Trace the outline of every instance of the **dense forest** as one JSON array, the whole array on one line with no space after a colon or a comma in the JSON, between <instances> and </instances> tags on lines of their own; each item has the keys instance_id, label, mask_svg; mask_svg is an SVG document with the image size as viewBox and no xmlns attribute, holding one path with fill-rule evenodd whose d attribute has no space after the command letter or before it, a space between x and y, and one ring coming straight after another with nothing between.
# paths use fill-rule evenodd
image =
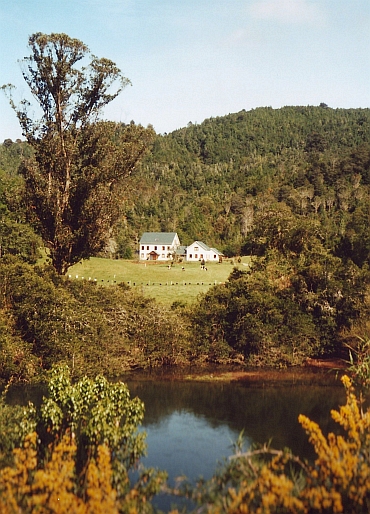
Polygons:
<instances>
[{"instance_id":1,"label":"dense forest","mask_svg":"<svg viewBox=\"0 0 370 514\"><path fill-rule=\"evenodd\" d=\"M191 124L170 134L158 136L150 153L133 182L135 195L130 190L125 201L126 217L119 233L120 251L124 254L125 238L133 251L137 248L136 242L143 231L177 231L183 244L189 244L195 240L202 240L221 249L227 256L248 252L245 246L256 217L268 206L288 206L294 216L315 219L325 226L325 232L333 244L352 245L347 239L366 204L367 188L370 183L369 167L370 109L332 109L323 104L319 107L286 107L281 109L261 108L206 120L200 125ZM357 249L361 256L365 249Z\"/></svg>"},{"instance_id":2,"label":"dense forest","mask_svg":"<svg viewBox=\"0 0 370 514\"><path fill-rule=\"evenodd\" d=\"M1 377L33 380L56 362L68 362L76 375L99 371L118 374L128 368L179 364L193 362L229 362L282 366L302 363L306 357L341 355L344 345L367 333L369 308L370 210L370 109L333 109L323 104L317 107L260 108L210 119L154 138L151 149L120 191L121 216L111 235L112 243L101 256L134 259L142 231L177 231L183 245L198 239L218 248L227 256L250 255L253 263L250 270L233 270L227 283L213 287L191 307L176 305L168 309L122 286L110 290L90 284L71 284L53 270L37 265L41 243L37 225L31 228L22 178L18 171L21 162L31 156L32 150L25 142L6 140L0 147L0 291Z\"/></svg>"}]
</instances>

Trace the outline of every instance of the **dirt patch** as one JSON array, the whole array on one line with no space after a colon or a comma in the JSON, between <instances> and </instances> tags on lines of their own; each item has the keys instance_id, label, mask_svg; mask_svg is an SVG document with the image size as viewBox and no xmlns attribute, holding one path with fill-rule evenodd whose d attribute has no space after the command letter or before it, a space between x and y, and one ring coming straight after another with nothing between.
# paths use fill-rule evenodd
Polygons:
<instances>
[{"instance_id":1,"label":"dirt patch","mask_svg":"<svg viewBox=\"0 0 370 514\"><path fill-rule=\"evenodd\" d=\"M139 380L187 381L200 382L230 382L247 383L251 385L255 385L259 387L264 384L284 385L289 384L302 383L320 385L332 384L340 376L345 372L346 366L344 361L339 359L324 360L312 359L308 359L304 366L279 369L269 368L247 368L240 366L225 366L215 365L201 366L189 368L173 367L157 370L132 372L126 378L132 381Z\"/></svg>"},{"instance_id":2,"label":"dirt patch","mask_svg":"<svg viewBox=\"0 0 370 514\"><path fill-rule=\"evenodd\" d=\"M320 368L331 369L345 369L347 366L346 362L342 359L312 359L308 358L306 361L305 365L308 367Z\"/></svg>"},{"instance_id":3,"label":"dirt patch","mask_svg":"<svg viewBox=\"0 0 370 514\"><path fill-rule=\"evenodd\" d=\"M228 382L241 380L246 379L256 379L261 376L261 371L259 370L257 371L230 371L207 373L200 373L184 375L182 378L184 380L193 381L197 381L214 382L221 381Z\"/></svg>"}]
</instances>

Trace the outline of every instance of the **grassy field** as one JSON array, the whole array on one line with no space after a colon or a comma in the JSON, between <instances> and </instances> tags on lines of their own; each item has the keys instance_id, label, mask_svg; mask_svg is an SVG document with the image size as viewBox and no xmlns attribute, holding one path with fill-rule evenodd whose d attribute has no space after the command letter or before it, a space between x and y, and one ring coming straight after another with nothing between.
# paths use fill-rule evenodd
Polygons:
<instances>
[{"instance_id":1,"label":"grassy field","mask_svg":"<svg viewBox=\"0 0 370 514\"><path fill-rule=\"evenodd\" d=\"M96 258L91 258L71 267L68 273L71 279L80 280L92 280L107 286L116 283L124 282L134 288L139 288L144 295L156 298L160 302L171 305L174 301L180 301L184 303L192 303L199 294L205 292L212 286L226 281L234 266L242 267L247 270L249 259L244 257L240 264L231 260L226 260L222 263L207 263L207 270L202 270L199 263L177 263L168 270L168 264L161 262L143 262L123 260L115 260Z\"/></svg>"}]
</instances>

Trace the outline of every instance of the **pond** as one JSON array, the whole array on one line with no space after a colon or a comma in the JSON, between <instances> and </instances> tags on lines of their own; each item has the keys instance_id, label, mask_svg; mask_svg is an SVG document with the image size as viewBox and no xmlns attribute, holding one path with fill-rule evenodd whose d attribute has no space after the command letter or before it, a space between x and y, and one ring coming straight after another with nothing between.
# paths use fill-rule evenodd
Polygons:
<instances>
[{"instance_id":1,"label":"pond","mask_svg":"<svg viewBox=\"0 0 370 514\"><path fill-rule=\"evenodd\" d=\"M207 381L152 380L126 380L132 395L140 398L145 402L146 412L143 427L147 433L148 455L143 461L145 465L167 470L170 485L174 485L175 478L184 475L193 482L199 477L210 478L221 460L233 453L233 445L243 429L246 449L255 444L271 442L271 446L277 449L288 447L295 453L312 460L314 453L305 433L297 421L298 416L301 412L320 424L324 433L337 429L330 415L330 410L345 403L344 387L334 373L317 371L313 372L285 372L253 375L246 379L233 382ZM164 511L169 510L173 498L160 497L154 504Z\"/></svg>"},{"instance_id":2,"label":"pond","mask_svg":"<svg viewBox=\"0 0 370 514\"><path fill-rule=\"evenodd\" d=\"M336 428L329 411L345 403L344 388L335 373L324 370L293 370L295 371L261 372L247 374L234 381L224 381L208 375L208 380L183 381L177 372L161 375L133 375L121 378L128 384L132 397L137 396L145 403L145 416L142 429L147 433L148 456L143 459L144 466L166 470L169 475L169 484L174 485L176 477L184 475L193 482L199 477L210 478L216 469L218 463L233 453L233 445L243 430L246 449L255 444L262 444L270 441L273 448L279 449L290 447L294 453L312 460L314 456L313 450L297 420L300 412L317 422L325 433ZM15 388L8 397L11 403L40 400L40 390L36 388L21 389ZM180 503L177 498L160 496L153 503L163 511L169 511L172 502Z\"/></svg>"}]
</instances>

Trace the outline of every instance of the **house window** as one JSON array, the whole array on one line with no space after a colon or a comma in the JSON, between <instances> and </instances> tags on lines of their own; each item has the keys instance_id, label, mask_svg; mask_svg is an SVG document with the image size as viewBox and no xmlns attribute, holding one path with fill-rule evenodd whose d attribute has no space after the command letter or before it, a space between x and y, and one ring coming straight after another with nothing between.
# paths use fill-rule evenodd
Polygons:
<instances>
[{"instance_id":1,"label":"house window","mask_svg":"<svg viewBox=\"0 0 370 514\"><path fill-rule=\"evenodd\" d=\"M189 256L190 260L192 258L192 254L190 254Z\"/></svg>"},{"instance_id":2,"label":"house window","mask_svg":"<svg viewBox=\"0 0 370 514\"><path fill-rule=\"evenodd\" d=\"M142 259L146 258L145 257L144 253L142 253L141 256Z\"/></svg>"},{"instance_id":3,"label":"house window","mask_svg":"<svg viewBox=\"0 0 370 514\"><path fill-rule=\"evenodd\" d=\"M194 257L196 260L198 258L198 254L195 254Z\"/></svg>"},{"instance_id":4,"label":"house window","mask_svg":"<svg viewBox=\"0 0 370 514\"><path fill-rule=\"evenodd\" d=\"M162 254L161 256L164 260L165 258L165 254Z\"/></svg>"},{"instance_id":5,"label":"house window","mask_svg":"<svg viewBox=\"0 0 370 514\"><path fill-rule=\"evenodd\" d=\"M167 250L170 251L170 246L167 246Z\"/></svg>"},{"instance_id":6,"label":"house window","mask_svg":"<svg viewBox=\"0 0 370 514\"><path fill-rule=\"evenodd\" d=\"M162 250L164 251L165 250L165 246L162 246Z\"/></svg>"},{"instance_id":7,"label":"house window","mask_svg":"<svg viewBox=\"0 0 370 514\"><path fill-rule=\"evenodd\" d=\"M141 250L144 250L144 246L142 244Z\"/></svg>"},{"instance_id":8,"label":"house window","mask_svg":"<svg viewBox=\"0 0 370 514\"><path fill-rule=\"evenodd\" d=\"M199 247L194 247L194 251L198 251L199 249Z\"/></svg>"},{"instance_id":9,"label":"house window","mask_svg":"<svg viewBox=\"0 0 370 514\"><path fill-rule=\"evenodd\" d=\"M203 254L200 254L200 259L203 259L204 258Z\"/></svg>"},{"instance_id":10,"label":"house window","mask_svg":"<svg viewBox=\"0 0 370 514\"><path fill-rule=\"evenodd\" d=\"M156 251L157 250L157 246L154 246L154 250Z\"/></svg>"},{"instance_id":11,"label":"house window","mask_svg":"<svg viewBox=\"0 0 370 514\"><path fill-rule=\"evenodd\" d=\"M149 246L147 246L147 250L149 250Z\"/></svg>"},{"instance_id":12,"label":"house window","mask_svg":"<svg viewBox=\"0 0 370 514\"><path fill-rule=\"evenodd\" d=\"M217 256L216 255L212 256L214 257L215 260Z\"/></svg>"}]
</instances>

